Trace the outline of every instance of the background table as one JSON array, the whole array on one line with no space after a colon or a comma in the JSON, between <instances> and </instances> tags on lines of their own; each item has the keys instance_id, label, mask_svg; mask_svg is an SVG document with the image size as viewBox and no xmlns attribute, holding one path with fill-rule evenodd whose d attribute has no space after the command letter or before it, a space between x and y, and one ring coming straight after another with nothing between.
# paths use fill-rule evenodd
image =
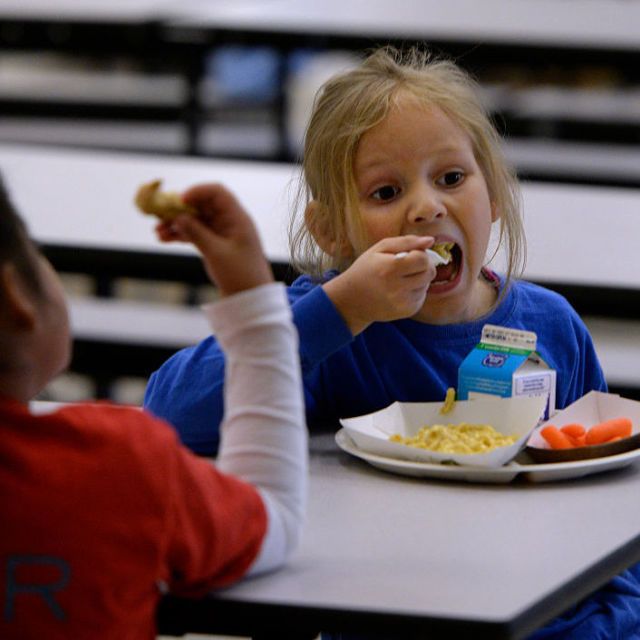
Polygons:
<instances>
[{"instance_id":1,"label":"background table","mask_svg":"<svg viewBox=\"0 0 640 640\"><path fill-rule=\"evenodd\" d=\"M191 158L0 144L0 169L17 205L26 217L36 238L47 248L125 252L135 270L134 256L147 258L152 265L153 255L190 257L196 253L188 247L180 245L161 245L154 239L152 218L139 215L133 203L133 196L141 183L157 178L164 178L164 188L178 191L198 182L222 182L234 191L256 221L268 258L275 264L288 264L287 226L295 200L299 167L293 164ZM640 255L637 249L637 239L640 235L640 191L629 189L524 182L523 187L525 229L529 255L523 277L552 285L569 285L616 289L640 289L637 274L640 270Z\"/></svg>"},{"instance_id":2,"label":"background table","mask_svg":"<svg viewBox=\"0 0 640 640\"><path fill-rule=\"evenodd\" d=\"M636 26L640 20L638 3L609 0L573 0L569 3L529 0L455 0L445 6L433 0L390 3L385 0L215 0L118 0L106 3L95 0L61 0L54 5L46 0L0 0L0 52L15 61L15 54L31 52L33 56L55 53L67 59L70 73L30 61L22 62L22 72L8 72L5 64L0 75L0 137L7 139L205 155L291 160L297 157L298 126L290 112L304 112L307 105L291 87L296 81L290 54L301 50L358 52L385 44L424 45L452 57L478 76L494 115L509 137L508 154L523 175L541 180L632 186L640 185L637 143L640 39ZM211 55L228 45L235 48L266 47L278 54L275 97L258 96L226 105L211 66ZM305 92L317 89L305 71Z\"/></svg>"},{"instance_id":3,"label":"background table","mask_svg":"<svg viewBox=\"0 0 640 640\"><path fill-rule=\"evenodd\" d=\"M472 0L453 0L445 4L432 0L407 0L393 5L386 0L322 0L318 1L274 0L267 2L256 0L219 0L213 3L206 0L196 0L184 3L180 17L169 23L169 27L189 29L310 35L358 37L483 41L492 41L534 44L562 42L566 45L626 49L636 49L640 41L636 26L640 20L640 8L634 3L619 3L614 6L605 0L559 4L553 0L517 0L510 2L487 0L480 5Z\"/></svg>"},{"instance_id":4,"label":"background table","mask_svg":"<svg viewBox=\"0 0 640 640\"><path fill-rule=\"evenodd\" d=\"M290 280L287 226L295 199L299 168L292 164L222 160L0 144L0 168L10 193L45 252L60 271L87 273L97 279L97 294L109 294L111 282L118 277L176 281L197 285L208 282L199 258L188 245L159 245L153 234L154 221L136 211L132 198L139 184L155 178L163 178L166 189L181 190L197 182L221 181L235 192L256 221L266 253L279 279ZM523 184L525 224L529 252L524 277L564 293L585 318L591 330L610 385L622 393L634 397L640 393L640 281L640 254L636 249L640 231L640 191L620 188L532 183ZM74 368L95 375L99 365L105 384L120 372L145 378L178 348L192 344L208 334L208 328L196 308L119 301L105 296L101 299L72 299L72 319L76 341Z\"/></svg>"},{"instance_id":5,"label":"background table","mask_svg":"<svg viewBox=\"0 0 640 640\"><path fill-rule=\"evenodd\" d=\"M197 266L197 274L192 272L194 280L204 281L205 277L195 250L185 244L161 244L154 238L154 217L141 215L133 201L139 185L157 178L163 179L163 189L181 191L194 184L205 182L221 182L235 192L255 220L269 259L275 264L287 264L289 255L286 238L286 214L297 170L293 165L152 155L73 150L34 146L0 145L0 168L17 207L23 212L38 241L65 265L61 265L66 272L79 265L84 270L96 268L156 279L182 276L179 264Z\"/></svg>"},{"instance_id":6,"label":"background table","mask_svg":"<svg viewBox=\"0 0 640 640\"><path fill-rule=\"evenodd\" d=\"M312 437L309 511L302 544L282 572L251 579L199 602L167 599L160 612L161 631L219 632L261 636L310 638L321 629L379 634L394 638L522 638L581 599L640 558L640 512L637 508L637 492L640 485L640 466L572 481L544 484L481 485L420 480L383 473L339 451L330 435Z\"/></svg>"},{"instance_id":7,"label":"background table","mask_svg":"<svg viewBox=\"0 0 640 640\"><path fill-rule=\"evenodd\" d=\"M60 272L89 275L97 297L74 296L70 298L72 328L75 342L71 371L88 377L98 397L113 397L116 382L122 378L139 378L139 387L156 368L178 349L196 342L210 333L209 327L197 306L121 299L112 295L115 283L129 281L185 283L185 303L191 294L191 288L209 282L198 255L190 246L181 244L163 245L158 242L153 231L155 220L138 212L133 203L133 197L139 185L155 178L163 178L166 189L180 190L199 182L222 182L237 193L243 203L254 215L264 245L279 278L287 275L286 223L281 214L288 209L287 186L294 173L293 166L226 161L220 162L200 159L52 149L48 147L21 147L0 145L0 170L13 199L45 253Z\"/></svg>"},{"instance_id":8,"label":"background table","mask_svg":"<svg viewBox=\"0 0 640 640\"><path fill-rule=\"evenodd\" d=\"M447 55L481 78L489 68L501 69L494 80L499 86L518 65L530 70L529 79L539 71L586 66L597 69L611 63L610 81L619 73L628 78L630 88L637 85L638 73L640 6L632 2L612 4L609 0L575 1L561 4L552 0L491 0L480 3L469 0L454 0L445 4L430 0L406 0L398 4L382 0L323 0L314 2L294 0L245 0L241 2L194 0L185 4L181 16L166 21L163 32L168 43L193 43L213 47L224 43L266 45L285 54L300 47L361 52L389 44L405 47L417 44ZM581 92L577 86L564 91L551 80L532 92L506 91L512 96L496 103L499 124L513 134L514 149L508 154L517 162L520 173L542 179L639 185L637 150L633 148L638 123L637 98L623 91L607 95L607 90ZM581 131L571 136L575 142L553 144L546 148L546 166L537 161L535 144L529 149L531 138L539 137L542 144L552 141L558 130ZM286 149L286 115L280 107L280 158L290 157ZM626 162L601 143L619 129L618 148ZM281 69L281 95L276 104L286 104L286 73ZM594 155L583 142L592 138L603 149ZM581 153L582 161L567 167L566 159ZM596 162L584 162L590 155ZM582 88L589 88L590 82L586 80ZM499 95L506 85L497 88Z\"/></svg>"}]
</instances>

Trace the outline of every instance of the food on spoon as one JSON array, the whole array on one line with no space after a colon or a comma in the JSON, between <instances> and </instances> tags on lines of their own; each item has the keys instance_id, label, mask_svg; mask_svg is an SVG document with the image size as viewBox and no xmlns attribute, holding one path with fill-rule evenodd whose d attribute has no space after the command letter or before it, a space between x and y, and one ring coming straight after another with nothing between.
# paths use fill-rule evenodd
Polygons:
<instances>
[{"instance_id":1,"label":"food on spoon","mask_svg":"<svg viewBox=\"0 0 640 640\"><path fill-rule=\"evenodd\" d=\"M140 186L137 192L134 200L136 205L143 213L156 216L164 221L170 221L183 214L197 214L196 209L185 203L179 193L173 192L164 192L160 189L162 181L158 179Z\"/></svg>"},{"instance_id":2,"label":"food on spoon","mask_svg":"<svg viewBox=\"0 0 640 640\"><path fill-rule=\"evenodd\" d=\"M446 242L442 243L438 243L432 246L431 250L435 252L439 255L445 260L446 260L445 264L449 263L452 259L451 251L454 246L454 242Z\"/></svg>"}]
</instances>

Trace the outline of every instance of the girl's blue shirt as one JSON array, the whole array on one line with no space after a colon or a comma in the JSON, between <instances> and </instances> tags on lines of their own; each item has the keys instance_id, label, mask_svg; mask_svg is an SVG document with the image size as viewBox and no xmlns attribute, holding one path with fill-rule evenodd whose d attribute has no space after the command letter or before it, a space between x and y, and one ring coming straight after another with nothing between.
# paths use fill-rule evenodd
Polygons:
<instances>
[{"instance_id":1,"label":"girl's blue shirt","mask_svg":"<svg viewBox=\"0 0 640 640\"><path fill-rule=\"evenodd\" d=\"M535 331L538 337L538 353L557 373L556 405L561 409L591 390L606 390L606 384L588 330L564 297L538 286L518 280L509 287L495 310L483 318L469 323L445 325L431 325L407 319L373 324L355 338L319 283L303 275L287 290L299 336L308 425L312 429L337 427L339 418L369 413L396 401L438 401L444 398L447 388L456 387L459 364L479 341L483 325L487 323ZM218 429L223 412L224 357L214 338L209 337L198 345L178 352L151 376L145 399L146 408L174 425L186 445L201 454L213 455L218 447ZM337 275L331 272L325 275L325 281Z\"/></svg>"}]
</instances>

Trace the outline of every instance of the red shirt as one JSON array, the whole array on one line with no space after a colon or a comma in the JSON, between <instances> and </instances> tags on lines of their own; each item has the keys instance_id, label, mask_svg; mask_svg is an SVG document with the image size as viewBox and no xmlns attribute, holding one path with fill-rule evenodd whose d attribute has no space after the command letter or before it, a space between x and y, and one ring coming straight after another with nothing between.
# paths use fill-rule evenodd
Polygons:
<instances>
[{"instance_id":1,"label":"red shirt","mask_svg":"<svg viewBox=\"0 0 640 640\"><path fill-rule=\"evenodd\" d=\"M266 530L266 512L258 492L247 483L217 471L209 461L196 458L180 445L172 428L139 410L102 404L68 406L52 414L35 416L19 403L0 399L0 548L0 638L94 639L102 637L123 639L155 638L154 611L163 589L183 595L201 595L213 588L229 584L243 575L257 554Z\"/></svg>"}]
</instances>

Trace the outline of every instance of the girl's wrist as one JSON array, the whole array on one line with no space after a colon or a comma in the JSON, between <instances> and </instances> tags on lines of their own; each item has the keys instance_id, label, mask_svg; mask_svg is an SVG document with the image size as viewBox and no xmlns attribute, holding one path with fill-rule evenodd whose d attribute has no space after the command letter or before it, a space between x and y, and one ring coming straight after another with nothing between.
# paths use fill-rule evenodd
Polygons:
<instances>
[{"instance_id":1,"label":"girl's wrist","mask_svg":"<svg viewBox=\"0 0 640 640\"><path fill-rule=\"evenodd\" d=\"M359 312L362 305L354 305L354 296L342 282L339 276L321 285L327 296L331 301L349 329L354 337L366 329L373 321L368 318L363 318Z\"/></svg>"}]
</instances>

